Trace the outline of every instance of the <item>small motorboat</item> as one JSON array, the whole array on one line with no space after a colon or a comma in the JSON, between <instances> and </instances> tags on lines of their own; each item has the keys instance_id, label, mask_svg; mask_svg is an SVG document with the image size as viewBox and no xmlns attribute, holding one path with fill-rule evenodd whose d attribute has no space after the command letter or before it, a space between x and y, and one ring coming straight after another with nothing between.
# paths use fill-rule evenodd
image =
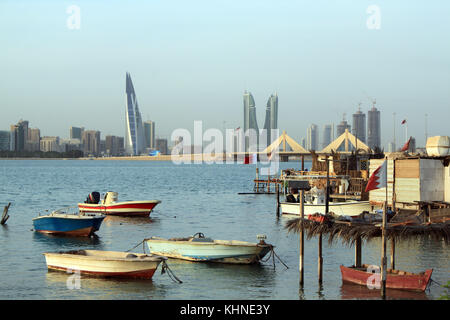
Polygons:
<instances>
[{"instance_id":1,"label":"small motorboat","mask_svg":"<svg viewBox=\"0 0 450 320\"><path fill-rule=\"evenodd\" d=\"M374 208L369 201L349 200L338 202L329 202L329 212L333 212L336 216L357 216L364 212L373 212ZM311 215L316 213L325 214L326 208L326 197L324 191L315 187L305 194L304 205L304 216ZM282 214L300 215L300 208L298 200L293 194L289 194L286 198L287 202L281 202L280 206Z\"/></svg>"},{"instance_id":2,"label":"small motorboat","mask_svg":"<svg viewBox=\"0 0 450 320\"><path fill-rule=\"evenodd\" d=\"M417 291L425 291L431 278L432 269L427 269L426 271L419 273L413 273L399 270L387 269L386 272L386 288ZM340 266L342 277L342 281L345 282L357 284L365 286L370 286L377 287L377 282L379 286L381 277L379 267L372 268L371 266L364 264L360 268L353 266L350 267Z\"/></svg>"},{"instance_id":3,"label":"small motorboat","mask_svg":"<svg viewBox=\"0 0 450 320\"><path fill-rule=\"evenodd\" d=\"M127 216L148 216L157 204L162 202L158 200L136 201L128 201L118 202L118 193L114 192L107 192L102 200L100 198L100 194L97 192L92 192L88 197L84 203L78 203L79 210L83 212L92 212L101 213L106 215Z\"/></svg>"},{"instance_id":4,"label":"small motorboat","mask_svg":"<svg viewBox=\"0 0 450 320\"><path fill-rule=\"evenodd\" d=\"M262 234L257 237L260 241L259 243L254 243L232 240L214 240L210 238L206 238L202 233L197 233L193 236L185 238L176 238L166 239L158 237L153 237L144 240L147 244L149 249L152 254L163 255L172 258L194 261L213 262L236 264L250 264L259 262L267 253L273 249L273 246L265 242L266 237Z\"/></svg>"},{"instance_id":5,"label":"small motorboat","mask_svg":"<svg viewBox=\"0 0 450 320\"><path fill-rule=\"evenodd\" d=\"M41 215L33 219L33 223L35 231L43 233L58 235L79 236L91 236L97 231L98 231L105 216L101 214L86 213L78 211L79 212L73 212L78 208L68 207L56 210L46 215Z\"/></svg>"},{"instance_id":6,"label":"small motorboat","mask_svg":"<svg viewBox=\"0 0 450 320\"><path fill-rule=\"evenodd\" d=\"M139 279L151 279L159 264L167 259L166 257L144 254L126 252L91 250L74 250L76 251L48 252L43 254L45 257L48 270L68 271L75 272L79 271L82 274L93 276L104 277L130 278Z\"/></svg>"}]
</instances>

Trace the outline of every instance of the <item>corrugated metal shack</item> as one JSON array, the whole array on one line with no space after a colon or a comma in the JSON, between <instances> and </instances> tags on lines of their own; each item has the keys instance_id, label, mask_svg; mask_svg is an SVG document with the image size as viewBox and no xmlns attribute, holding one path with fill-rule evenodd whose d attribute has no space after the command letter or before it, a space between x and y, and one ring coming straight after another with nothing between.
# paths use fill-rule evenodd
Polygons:
<instances>
[{"instance_id":1,"label":"corrugated metal shack","mask_svg":"<svg viewBox=\"0 0 450 320\"><path fill-rule=\"evenodd\" d=\"M430 219L438 218L446 215L450 215L450 173L449 168L450 156L440 157L418 156L406 156L402 153L392 153L387 155L388 161L388 204L396 211L403 210L420 211ZM369 201L374 205L381 206L385 200L386 194L385 188L374 190L369 192ZM369 164L369 173L371 174L385 159L370 159Z\"/></svg>"}]
</instances>

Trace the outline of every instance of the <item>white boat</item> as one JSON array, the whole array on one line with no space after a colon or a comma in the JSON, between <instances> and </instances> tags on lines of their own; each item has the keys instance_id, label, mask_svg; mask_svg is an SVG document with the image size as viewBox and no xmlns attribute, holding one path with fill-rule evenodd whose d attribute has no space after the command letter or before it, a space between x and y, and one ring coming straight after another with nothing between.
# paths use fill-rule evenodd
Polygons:
<instances>
[{"instance_id":1,"label":"white boat","mask_svg":"<svg viewBox=\"0 0 450 320\"><path fill-rule=\"evenodd\" d=\"M373 211L372 205L367 201L360 201L350 200L343 202L330 202L328 211L333 213L338 216L355 216L360 215L363 211L369 212ZM280 206L282 214L300 215L300 208L299 203L287 202L281 202ZM310 215L316 213L325 214L326 206L322 204L316 204L304 203L304 216Z\"/></svg>"},{"instance_id":2,"label":"white boat","mask_svg":"<svg viewBox=\"0 0 450 320\"><path fill-rule=\"evenodd\" d=\"M235 264L250 264L259 262L273 247L273 246L264 242L265 236L258 236L260 243L254 243L232 240L214 240L210 238L206 238L202 233L198 233L191 237L166 239L158 237L153 237L144 240L147 244L149 249L152 254L163 255L168 257L192 261L215 262Z\"/></svg>"},{"instance_id":3,"label":"white boat","mask_svg":"<svg viewBox=\"0 0 450 320\"><path fill-rule=\"evenodd\" d=\"M78 270L82 274L104 277L135 278L142 279L151 279L159 264L167 259L166 257L144 254L125 252L110 251L90 250L75 250L77 251L55 252L42 253L45 257L47 266L49 270L53 270L77 272Z\"/></svg>"},{"instance_id":4,"label":"white boat","mask_svg":"<svg viewBox=\"0 0 450 320\"><path fill-rule=\"evenodd\" d=\"M355 216L359 215L363 212L367 212L371 213L375 210L369 201L348 200L340 202L329 202L329 212L331 212L338 216ZM324 191L313 187L311 191L305 194L304 209L304 214L305 216L317 213L324 214L326 213L326 203ZM298 202L280 202L280 209L283 214L300 215L300 207Z\"/></svg>"}]
</instances>

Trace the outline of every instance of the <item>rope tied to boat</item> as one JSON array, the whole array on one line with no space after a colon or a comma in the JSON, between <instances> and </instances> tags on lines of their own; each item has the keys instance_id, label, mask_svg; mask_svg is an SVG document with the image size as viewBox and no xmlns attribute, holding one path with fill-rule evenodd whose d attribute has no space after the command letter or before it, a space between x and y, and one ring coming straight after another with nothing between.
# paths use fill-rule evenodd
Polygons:
<instances>
[{"instance_id":1,"label":"rope tied to boat","mask_svg":"<svg viewBox=\"0 0 450 320\"><path fill-rule=\"evenodd\" d=\"M180 284L183 283L173 272L168 265L164 259L162 262L161 274L167 273L171 279L172 281L180 283Z\"/></svg>"},{"instance_id":2,"label":"rope tied to boat","mask_svg":"<svg viewBox=\"0 0 450 320\"><path fill-rule=\"evenodd\" d=\"M264 260L259 257L259 254L258 256L259 260L263 262L266 262L269 261L272 257L273 267L275 270L275 258L276 258L287 268L285 269L289 269L289 267L283 262L279 256L275 253L274 246L269 244L270 250L269 256Z\"/></svg>"},{"instance_id":3,"label":"rope tied to boat","mask_svg":"<svg viewBox=\"0 0 450 320\"><path fill-rule=\"evenodd\" d=\"M167 273L173 282L183 283L174 273L169 267L165 260L166 258L162 260L162 263L161 274ZM144 254L146 254L145 243L146 239L144 239L144 240L140 242L132 248L126 251L127 252L133 250L142 244L143 246L143 250Z\"/></svg>"}]
</instances>

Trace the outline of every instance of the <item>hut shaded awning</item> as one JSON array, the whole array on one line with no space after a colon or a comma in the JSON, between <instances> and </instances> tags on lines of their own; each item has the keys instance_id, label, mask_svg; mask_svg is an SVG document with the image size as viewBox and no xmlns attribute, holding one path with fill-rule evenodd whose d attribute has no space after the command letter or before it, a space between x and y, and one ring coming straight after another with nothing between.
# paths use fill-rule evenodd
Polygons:
<instances>
[{"instance_id":1,"label":"hut shaded awning","mask_svg":"<svg viewBox=\"0 0 450 320\"><path fill-rule=\"evenodd\" d=\"M285 226L288 232L300 232L302 223L308 239L321 234L327 235L329 244L338 238L348 244L352 244L358 239L369 241L373 239L382 237L381 226L378 224L346 222L338 221L329 221L321 223L313 220L304 219L300 218L296 218L288 221ZM447 245L450 244L450 224L448 220L446 223L440 223L409 225L403 225L387 226L386 231L386 235L388 239L405 240L413 240L422 237L429 237L436 241L444 241Z\"/></svg>"}]
</instances>

